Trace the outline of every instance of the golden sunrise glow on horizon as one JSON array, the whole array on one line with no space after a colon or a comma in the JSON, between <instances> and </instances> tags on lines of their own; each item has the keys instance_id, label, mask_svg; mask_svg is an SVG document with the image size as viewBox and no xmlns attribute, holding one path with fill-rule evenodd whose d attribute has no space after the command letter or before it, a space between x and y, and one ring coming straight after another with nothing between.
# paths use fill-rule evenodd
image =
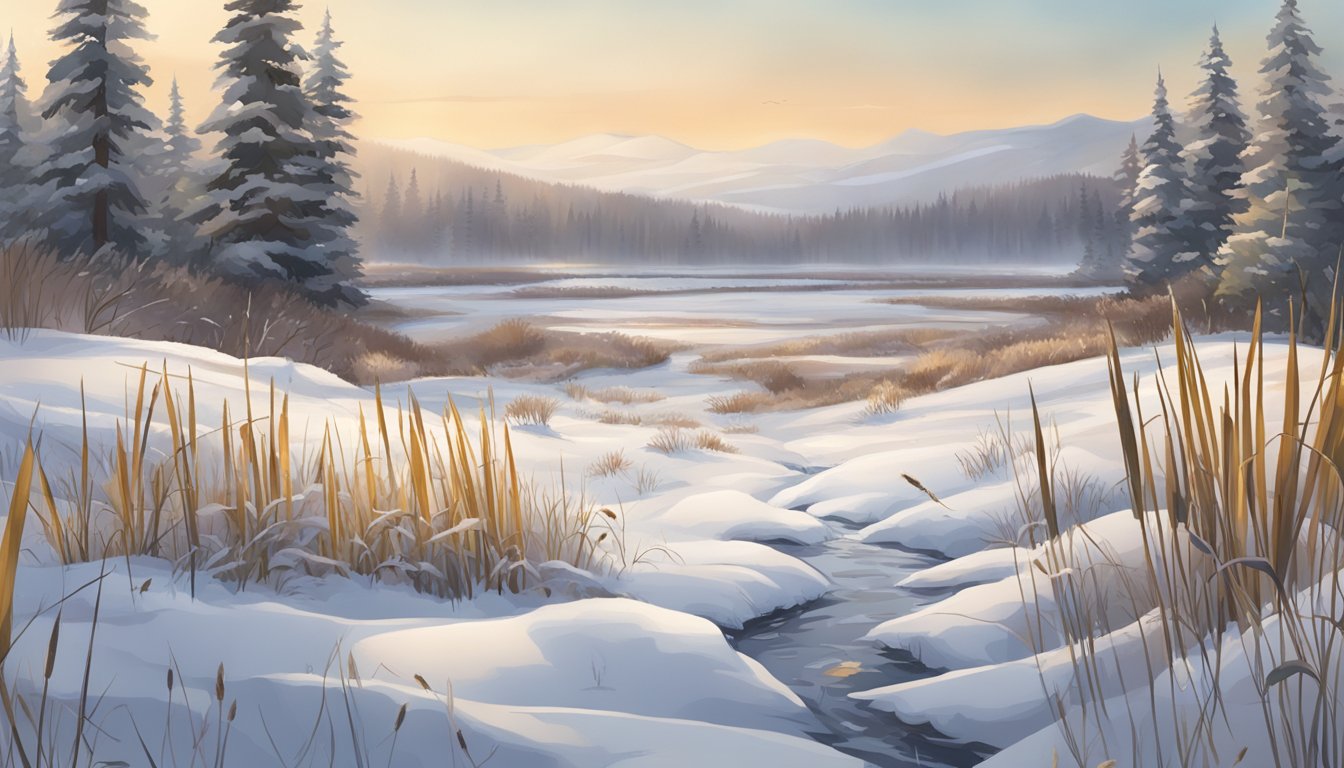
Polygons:
<instances>
[{"instance_id":1,"label":"golden sunrise glow on horizon","mask_svg":"<svg viewBox=\"0 0 1344 768\"><path fill-rule=\"evenodd\" d=\"M874 144L910 128L946 132L1050 122L1079 111L1114 119L1135 119L1149 110L1154 72L1162 65L1179 104L1197 80L1194 66L1216 14L1247 91L1277 3L1270 0L1190 0L1174 11L1162 0L1135 3L955 0L933 3L890 0L663 2L648 0L495 0L490 3L423 0L334 0L303 5L301 44L308 45L327 6L354 77L349 87L362 117L355 130L366 139L428 137L482 147L556 142L595 132L657 134L707 149L733 149L785 138L817 138L852 146ZM212 89L218 47L209 41L227 19L222 0L139 0L149 11L148 26L157 39L136 46L157 81L147 94L150 107L162 114L174 74L182 84L192 122L200 122L217 96ZM32 97L41 94L47 63L60 51L46 38L56 0L1 0L0 23L13 27ZM1344 24L1344 4L1303 0L1304 15L1321 33ZM1134 23L1145 15L1174 17L1142 37ZM1342 61L1327 32L1327 65Z\"/></svg>"}]
</instances>

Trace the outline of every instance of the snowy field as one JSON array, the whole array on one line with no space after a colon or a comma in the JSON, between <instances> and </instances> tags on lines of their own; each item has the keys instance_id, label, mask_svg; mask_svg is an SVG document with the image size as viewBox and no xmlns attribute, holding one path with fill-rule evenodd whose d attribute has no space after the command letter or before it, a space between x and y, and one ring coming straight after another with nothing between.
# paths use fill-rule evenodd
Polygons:
<instances>
[{"instance_id":1,"label":"snowy field","mask_svg":"<svg viewBox=\"0 0 1344 768\"><path fill-rule=\"evenodd\" d=\"M591 503L620 511L623 538L599 573L551 567L544 582L517 596L489 594L456 605L357 579L292 577L274 589L208 583L192 601L182 573L151 559L58 568L37 524L28 527L15 623L24 632L5 669L39 686L53 617L61 613L61 653L49 686L54 701L77 702L88 636L98 615L90 689L100 692L101 759L141 764L141 741L190 754L197 731L211 744L217 674L238 706L228 745L228 764L444 765L519 766L970 766L990 757L990 766L1049 766L1052 752L1068 753L1042 689L1068 690L1070 669L1052 647L1038 657L1021 642L1030 546L1003 546L1020 527L1011 459L973 478L962 461L999 428L1024 437L1029 429L1029 384L1056 430L1062 463L1102 489L1082 517L1121 551L1132 548L1136 529L1118 487L1124 473L1115 438L1105 359L1085 360L909 400L896 414L872 416L858 403L794 412L724 416L708 412L705 399L751 387L740 382L690 374L683 354L664 366L636 372L589 371L576 380L591 389L618 386L657 391L663 399L618 407L651 422L666 414L696 420L738 452L652 450L658 427L599 423L594 403L569 399L561 386L485 378L445 378L384 386L384 397L405 402L410 390L431 415L452 399L467 413L491 397L502 404L524 394L553 396L563 404L547 427L519 427L513 443L523 470L539 482L582 487ZM140 365L195 379L203 423L216 423L225 400L238 413L246 400L242 361L187 346L36 332L24 342L0 340L0 467L9 479L31 423L51 456L80 439L82 385L93 442L113 443ZM522 315L584 329L703 319L692 327L730 334L738 321L788 337L843 327L1031 322L1029 318L972 315L878 304L862 291L689 295L584 301L505 299L499 289L385 289L379 298L461 314L416 321L430 335ZM258 393L271 381L288 394L294 424L352 423L374 396L323 372L278 360L252 360L249 367ZM337 748L319 724L326 706L359 734L367 759ZM1200 352L1213 378L1232 374L1233 339L1209 339ZM1157 370L1153 350L1124 351L1125 370L1147 375ZM587 476L586 468L617 451L630 466L608 476ZM1281 371L1285 350L1271 344L1266 366ZM315 425L294 440L312 446L323 437ZM99 594L88 586L104 568L111 572ZM1119 725L1109 744L1129 743ZM1253 751L1245 765L1268 764Z\"/></svg>"}]
</instances>

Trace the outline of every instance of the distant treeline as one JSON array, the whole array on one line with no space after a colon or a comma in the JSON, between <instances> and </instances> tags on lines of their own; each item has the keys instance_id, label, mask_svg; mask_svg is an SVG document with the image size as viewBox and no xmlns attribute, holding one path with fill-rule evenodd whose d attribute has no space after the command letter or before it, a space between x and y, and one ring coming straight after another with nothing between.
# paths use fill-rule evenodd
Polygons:
<instances>
[{"instance_id":1,"label":"distant treeline","mask_svg":"<svg viewBox=\"0 0 1344 768\"><path fill-rule=\"evenodd\" d=\"M477 263L501 260L577 260L652 264L718 262L827 262L913 263L937 261L1039 263L1078 262L1090 251L1111 246L1119 187L1113 181L1074 173L1011 184L957 190L926 204L840 211L828 215L794 216L755 212L731 207L598 191L590 188L544 182L374 145L361 149L364 182L363 236L371 258L421 261L434 264Z\"/></svg>"}]
</instances>

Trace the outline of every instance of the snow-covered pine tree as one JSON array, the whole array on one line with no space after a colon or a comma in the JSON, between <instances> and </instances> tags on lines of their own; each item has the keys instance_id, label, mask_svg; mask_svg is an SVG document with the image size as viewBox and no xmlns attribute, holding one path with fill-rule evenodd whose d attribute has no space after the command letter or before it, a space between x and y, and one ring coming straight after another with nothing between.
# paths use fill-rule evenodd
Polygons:
<instances>
[{"instance_id":1,"label":"snow-covered pine tree","mask_svg":"<svg viewBox=\"0 0 1344 768\"><path fill-rule=\"evenodd\" d=\"M325 16L313 50L313 65L305 84L305 92L315 114L311 129L317 150L316 180L325 193L316 241L331 270L328 288L310 285L309 290L328 295L332 299L354 305L362 304L367 298L354 285L362 275L362 265L357 242L350 232L359 220L352 205L357 195L351 162L355 154L353 137L348 128L356 116L350 106L352 99L343 91L350 74L338 55L343 43L335 37L329 11Z\"/></svg>"},{"instance_id":2,"label":"snow-covered pine tree","mask_svg":"<svg viewBox=\"0 0 1344 768\"><path fill-rule=\"evenodd\" d=\"M1209 257L1215 255L1231 234L1234 217L1247 209L1247 202L1238 193L1245 168L1242 158L1251 138L1239 101L1236 81L1230 75L1231 60L1225 51L1216 25L1200 64L1206 77L1192 97L1192 113L1198 136L1186 149L1193 202L1189 211L1201 253Z\"/></svg>"},{"instance_id":3,"label":"snow-covered pine tree","mask_svg":"<svg viewBox=\"0 0 1344 768\"><path fill-rule=\"evenodd\" d=\"M21 75L20 64L13 35L11 34L3 63L0 67L0 245L22 237L34 226L28 203L33 190L33 160L26 127L31 118L26 95L26 84Z\"/></svg>"},{"instance_id":4,"label":"snow-covered pine tree","mask_svg":"<svg viewBox=\"0 0 1344 768\"><path fill-rule=\"evenodd\" d=\"M144 27L145 9L132 0L60 0L51 39L69 44L69 49L51 63L42 116L58 127L47 145L47 157L37 171L46 201L42 218L53 245L65 254L99 252L110 246L127 255L135 255L145 241L137 221L147 208L135 181L135 157L130 146L137 137L153 130L156 119L144 108L140 88L153 84L146 67L130 46L133 40L150 38Z\"/></svg>"},{"instance_id":5,"label":"snow-covered pine tree","mask_svg":"<svg viewBox=\"0 0 1344 768\"><path fill-rule=\"evenodd\" d=\"M1097 275L1103 270L1104 248L1098 241L1096 223L1092 214L1089 192L1086 183L1082 181L1079 188L1077 215L1077 234L1083 249L1083 253L1079 268L1079 272L1085 275Z\"/></svg>"},{"instance_id":6,"label":"snow-covered pine tree","mask_svg":"<svg viewBox=\"0 0 1344 768\"><path fill-rule=\"evenodd\" d=\"M1329 309L1344 220L1344 197L1338 168L1331 161L1340 140L1332 132L1326 107L1332 95L1327 76L1315 61L1321 52L1301 17L1297 0L1284 0L1268 39L1269 51L1260 68L1266 83L1256 111L1261 117L1244 158L1248 170L1242 179L1246 209L1234 219L1234 232L1217 256L1222 269L1218 295L1228 305L1249 310L1258 297L1263 300L1268 314L1285 319L1289 300L1307 299L1305 319L1308 334L1319 333Z\"/></svg>"},{"instance_id":7,"label":"snow-covered pine tree","mask_svg":"<svg viewBox=\"0 0 1344 768\"><path fill-rule=\"evenodd\" d=\"M187 124L184 102L176 78L173 79L170 95L170 111L164 126L161 153L156 171L159 196L154 212L155 228L162 233L163 241L159 247L161 257L177 263L189 263L204 258L205 243L199 236L188 215L198 204L203 194L206 180L202 171L199 158L201 143Z\"/></svg>"},{"instance_id":8,"label":"snow-covered pine tree","mask_svg":"<svg viewBox=\"0 0 1344 768\"><path fill-rule=\"evenodd\" d=\"M300 62L306 55L290 41L301 25L292 15L296 7L294 0L231 0L224 7L233 14L214 40L226 46L219 63L220 104L200 130L222 135L216 150L225 168L207 186L209 203L192 217L201 223L201 234L212 242L211 260L217 270L240 279L283 282L317 301L331 301L329 292L336 275L319 242L326 193L317 170L318 146L310 131L315 115L303 90Z\"/></svg>"},{"instance_id":9,"label":"snow-covered pine tree","mask_svg":"<svg viewBox=\"0 0 1344 768\"><path fill-rule=\"evenodd\" d=\"M1133 240L1125 264L1125 275L1132 289L1143 292L1161 290L1166 284L1199 267L1203 261L1191 241L1191 227L1184 207L1189 195L1187 178L1164 80L1159 73L1155 95L1153 115L1155 122L1154 131L1142 147L1141 156L1144 166L1137 181L1132 214Z\"/></svg>"},{"instance_id":10,"label":"snow-covered pine tree","mask_svg":"<svg viewBox=\"0 0 1344 768\"><path fill-rule=\"evenodd\" d=\"M1113 178L1121 193L1115 214L1116 220L1116 230L1119 234L1118 244L1120 253L1127 253L1132 240L1132 217L1134 204L1137 196L1137 183L1143 167L1136 136L1132 135L1130 141L1121 158L1121 164Z\"/></svg>"},{"instance_id":11,"label":"snow-covered pine tree","mask_svg":"<svg viewBox=\"0 0 1344 768\"><path fill-rule=\"evenodd\" d=\"M403 232L401 236L404 247L413 252L420 252L424 248L427 223L425 219L425 212L424 201L420 187L417 170L412 168L410 178L404 196L402 204Z\"/></svg>"},{"instance_id":12,"label":"snow-covered pine tree","mask_svg":"<svg viewBox=\"0 0 1344 768\"><path fill-rule=\"evenodd\" d=\"M396 174L390 174L381 212L380 229L384 247L395 250L401 250L405 244L405 237L402 193Z\"/></svg>"}]
</instances>

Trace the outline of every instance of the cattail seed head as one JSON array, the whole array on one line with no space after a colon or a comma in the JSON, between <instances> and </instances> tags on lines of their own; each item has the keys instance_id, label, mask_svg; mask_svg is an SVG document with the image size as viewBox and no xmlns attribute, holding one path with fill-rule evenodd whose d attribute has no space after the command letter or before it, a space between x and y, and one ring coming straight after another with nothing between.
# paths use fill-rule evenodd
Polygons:
<instances>
[{"instance_id":1,"label":"cattail seed head","mask_svg":"<svg viewBox=\"0 0 1344 768\"><path fill-rule=\"evenodd\" d=\"M59 614L53 625L52 632L50 637L44 674L44 678L49 680L53 674L59 639L59 631L61 622Z\"/></svg>"},{"instance_id":2,"label":"cattail seed head","mask_svg":"<svg viewBox=\"0 0 1344 768\"><path fill-rule=\"evenodd\" d=\"M397 715L394 726L394 733L399 731L403 724L407 713L408 705L404 702L400 708Z\"/></svg>"},{"instance_id":3,"label":"cattail seed head","mask_svg":"<svg viewBox=\"0 0 1344 768\"><path fill-rule=\"evenodd\" d=\"M228 722L233 722L236 717L237 711L237 701L236 699L231 702L227 717Z\"/></svg>"},{"instance_id":4,"label":"cattail seed head","mask_svg":"<svg viewBox=\"0 0 1344 768\"><path fill-rule=\"evenodd\" d=\"M225 695L224 666L222 663L218 666L215 688L215 693L217 701L222 703Z\"/></svg>"},{"instance_id":5,"label":"cattail seed head","mask_svg":"<svg viewBox=\"0 0 1344 768\"><path fill-rule=\"evenodd\" d=\"M171 692L174 688L174 674L173 669L169 667L166 674L167 682L167 689Z\"/></svg>"},{"instance_id":6,"label":"cattail seed head","mask_svg":"<svg viewBox=\"0 0 1344 768\"><path fill-rule=\"evenodd\" d=\"M429 691L431 690L430 686L425 678L419 674L415 674L414 678L417 682L424 690Z\"/></svg>"}]
</instances>

